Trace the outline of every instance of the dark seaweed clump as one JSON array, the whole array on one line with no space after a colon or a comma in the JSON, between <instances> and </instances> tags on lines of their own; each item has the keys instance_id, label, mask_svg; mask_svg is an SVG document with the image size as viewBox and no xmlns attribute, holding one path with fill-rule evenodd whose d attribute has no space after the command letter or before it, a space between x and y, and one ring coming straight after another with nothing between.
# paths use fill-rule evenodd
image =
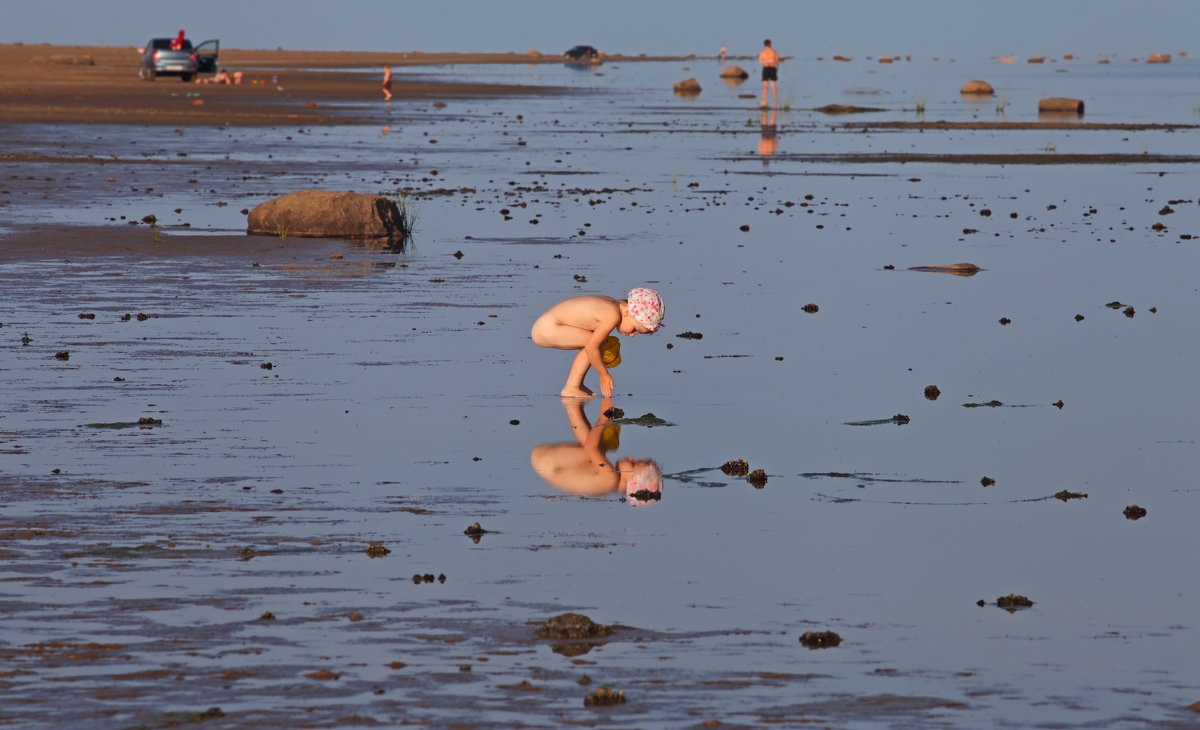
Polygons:
<instances>
[{"instance_id":1,"label":"dark seaweed clump","mask_svg":"<svg viewBox=\"0 0 1200 730\"><path fill-rule=\"evenodd\" d=\"M842 639L837 633L830 631L815 632L809 631L801 635L799 639L800 643L810 649L819 649L836 647L841 643Z\"/></svg>"},{"instance_id":2,"label":"dark seaweed clump","mask_svg":"<svg viewBox=\"0 0 1200 730\"><path fill-rule=\"evenodd\" d=\"M749 472L749 463L742 459L736 459L725 462L721 467L721 471L725 474L731 476L746 476Z\"/></svg>"},{"instance_id":3,"label":"dark seaweed clump","mask_svg":"<svg viewBox=\"0 0 1200 730\"><path fill-rule=\"evenodd\" d=\"M1125 508L1123 512L1124 515L1127 519L1135 521L1147 515L1147 510L1137 505L1130 505Z\"/></svg>"},{"instance_id":4,"label":"dark seaweed clump","mask_svg":"<svg viewBox=\"0 0 1200 730\"><path fill-rule=\"evenodd\" d=\"M612 632L610 627L596 623L586 616L575 613L566 613L550 618L536 631L536 635L541 638L562 639L578 639L610 636Z\"/></svg>"},{"instance_id":5,"label":"dark seaweed clump","mask_svg":"<svg viewBox=\"0 0 1200 730\"><path fill-rule=\"evenodd\" d=\"M1073 492L1066 490L1062 490L1052 495L1057 499L1064 502L1074 499L1085 499L1089 496L1085 493Z\"/></svg>"},{"instance_id":6,"label":"dark seaweed clump","mask_svg":"<svg viewBox=\"0 0 1200 730\"><path fill-rule=\"evenodd\" d=\"M1015 594L1011 594L997 598L996 605L1000 608L1027 608L1033 606L1034 602L1024 596Z\"/></svg>"},{"instance_id":7,"label":"dark seaweed clump","mask_svg":"<svg viewBox=\"0 0 1200 730\"><path fill-rule=\"evenodd\" d=\"M585 707L598 706L604 706L620 704L624 704L626 700L622 690L614 690L609 687L600 687L586 696L584 700Z\"/></svg>"},{"instance_id":8,"label":"dark seaweed clump","mask_svg":"<svg viewBox=\"0 0 1200 730\"><path fill-rule=\"evenodd\" d=\"M768 480L765 471L762 469L756 469L747 476L747 481L753 486L758 489L762 489L766 485Z\"/></svg>"}]
</instances>

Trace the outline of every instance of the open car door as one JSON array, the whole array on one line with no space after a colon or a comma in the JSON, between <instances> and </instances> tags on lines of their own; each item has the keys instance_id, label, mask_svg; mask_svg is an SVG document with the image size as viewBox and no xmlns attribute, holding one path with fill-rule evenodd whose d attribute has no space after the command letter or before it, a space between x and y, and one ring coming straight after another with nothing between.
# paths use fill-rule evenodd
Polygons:
<instances>
[{"instance_id":1,"label":"open car door","mask_svg":"<svg viewBox=\"0 0 1200 730\"><path fill-rule=\"evenodd\" d=\"M196 57L198 73L216 73L218 66L218 62L219 40L214 39L212 40L207 40L194 47L194 52Z\"/></svg>"}]
</instances>

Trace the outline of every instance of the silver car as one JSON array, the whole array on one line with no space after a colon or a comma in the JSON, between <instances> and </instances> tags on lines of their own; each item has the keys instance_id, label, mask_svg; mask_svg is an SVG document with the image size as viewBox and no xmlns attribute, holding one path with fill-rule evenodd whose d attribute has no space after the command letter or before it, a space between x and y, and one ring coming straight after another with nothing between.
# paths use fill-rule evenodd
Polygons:
<instances>
[{"instance_id":1,"label":"silver car","mask_svg":"<svg viewBox=\"0 0 1200 730\"><path fill-rule=\"evenodd\" d=\"M189 82L197 73L215 73L217 68L219 41L214 39L205 41L194 47L189 39L179 38L155 38L148 42L143 50L138 69L138 76L144 80L152 81L159 76L179 76L183 82Z\"/></svg>"}]
</instances>

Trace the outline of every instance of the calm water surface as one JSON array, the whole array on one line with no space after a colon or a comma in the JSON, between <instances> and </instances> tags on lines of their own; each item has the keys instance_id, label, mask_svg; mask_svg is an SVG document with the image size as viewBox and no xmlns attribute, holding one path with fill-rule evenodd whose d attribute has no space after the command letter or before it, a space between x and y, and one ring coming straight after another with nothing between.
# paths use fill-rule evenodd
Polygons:
<instances>
[{"instance_id":1,"label":"calm water surface","mask_svg":"<svg viewBox=\"0 0 1200 730\"><path fill-rule=\"evenodd\" d=\"M48 223L127 226L130 238L154 235L125 222L154 212L171 241L244 229L243 209L302 186L413 195L420 209L414 248L388 255L343 243L246 239L259 253L211 258L199 252L71 258L42 253L3 259L0 301L0 480L8 486L1 646L10 656L0 720L35 727L49 679L114 728L167 711L220 706L228 718L277 718L310 705L327 725L345 717L544 724L593 720L618 726L667 727L704 722L862 727L1132 727L1194 724L1197 676L1197 389L1195 384L1200 171L1193 160L1198 130L856 131L843 121L1034 121L1041 95L1084 97L1088 122L1196 124L1196 63L1183 57L1166 66L1081 60L1036 66L921 59L890 64L799 60L786 65L773 137L750 98L759 83L723 86L712 62L420 69L422 76L574 86L589 92L556 97L392 103L373 126L299 129L16 128L7 132L24 153L116 155L116 161L61 182L62 164L27 165L21 174L80 187L70 206L10 179L0 222L9 233ZM623 425L609 460L655 461L664 474L661 500L634 508L618 493L584 498L544 482L530 463L539 445L572 443L571 410L557 399L570 356L531 345L528 325L557 299L591 291L619 296L633 286L655 286L666 300L666 325L656 336L625 339L613 402L631 418L652 412L671 426ZM835 155L863 152L1165 155L1153 163L1089 164L843 163ZM569 609L643 632L593 649L576 664L531 637L533 623ZM99 691L121 673L159 670L202 677L235 666L258 673L193 695L163 680L129 699ZM127 644L136 660L46 668L21 648L50 642ZM581 674L625 690L629 703L598 715L582 706ZM738 457L769 475L761 490L716 468ZM882 107L876 115L832 118L806 110L830 102ZM967 78L988 78L998 97L965 103L956 91ZM836 630L840 647L810 652L797 640L805 630ZM970 278L907 269L959 261L982 267ZM702 79L700 98L674 98L669 86L690 75ZM1010 613L993 605L1010 592L1030 597L1033 608ZM525 678L545 690L531 703L505 688ZM163 419L154 429L93 427L147 416ZM475 520L491 531L477 545L461 533ZM336 683L302 678L315 668L339 673ZM362 552L372 542L393 552L375 561ZM413 583L412 574L445 574L446 582ZM1121 511L1136 503L1149 515L1132 522ZM598 398L583 406L590 423L601 418Z\"/></svg>"}]
</instances>

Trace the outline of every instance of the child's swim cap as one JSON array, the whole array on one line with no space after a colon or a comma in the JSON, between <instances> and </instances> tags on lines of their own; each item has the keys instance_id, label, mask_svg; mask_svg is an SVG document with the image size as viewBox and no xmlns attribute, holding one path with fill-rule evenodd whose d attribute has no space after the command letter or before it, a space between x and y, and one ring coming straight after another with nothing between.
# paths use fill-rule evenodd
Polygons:
<instances>
[{"instance_id":1,"label":"child's swim cap","mask_svg":"<svg viewBox=\"0 0 1200 730\"><path fill-rule=\"evenodd\" d=\"M662 300L656 291L646 288L635 288L627 295L628 311L635 321L652 333L657 331L661 326L665 310Z\"/></svg>"},{"instance_id":2,"label":"child's swim cap","mask_svg":"<svg viewBox=\"0 0 1200 730\"><path fill-rule=\"evenodd\" d=\"M656 494L661 498L661 492L663 484L661 471L654 461L639 462L634 468L626 483L626 499L628 504L635 507L647 505L659 500L649 495ZM641 497L633 496L640 493Z\"/></svg>"}]
</instances>

